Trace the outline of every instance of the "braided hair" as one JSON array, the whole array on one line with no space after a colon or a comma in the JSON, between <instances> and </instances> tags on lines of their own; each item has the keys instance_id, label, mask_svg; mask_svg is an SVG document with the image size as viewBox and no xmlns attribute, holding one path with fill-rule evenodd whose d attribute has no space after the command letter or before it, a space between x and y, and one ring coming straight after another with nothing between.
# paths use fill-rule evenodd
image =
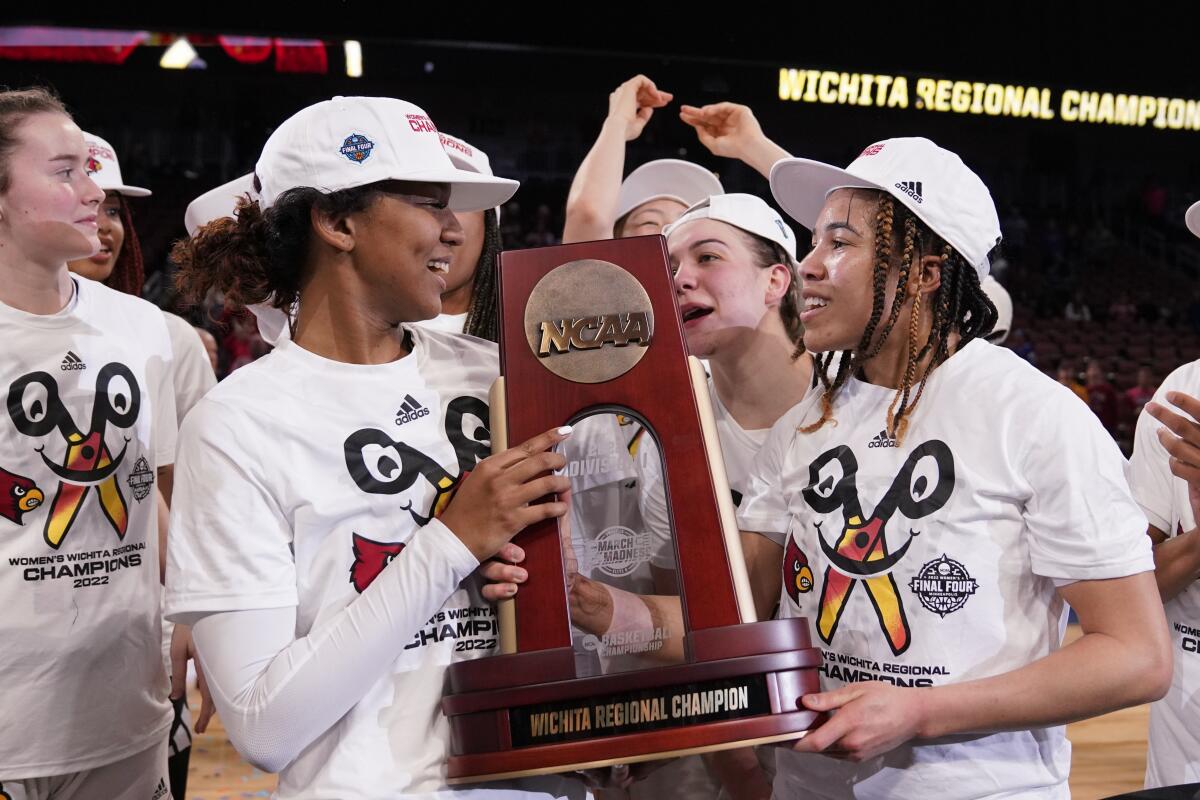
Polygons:
<instances>
[{"instance_id":1,"label":"braided hair","mask_svg":"<svg viewBox=\"0 0 1200 800\"><path fill-rule=\"evenodd\" d=\"M897 204L889 194L880 193L875 223L875 245L872 312L859 343L853 350L842 351L835 374L829 373L837 354L833 351L816 356L816 370L823 388L821 418L799 431L810 434L833 421L833 401L851 375L859 373L865 363L878 354L894 330L908 293L909 282L920 275L919 263L921 256L936 254L941 262L940 287L925 301L919 293L914 299L906 342L906 362L903 377L888 409L887 433L901 443L911 415L920 400L930 373L951 356L951 335L958 334L957 348L991 331L997 319L996 309L982 288L976 269L902 204ZM886 282L894 264L899 271L895 296L884 321ZM922 313L932 313L932 328L925 343L918 343ZM933 354L923 372L918 367L928 355Z\"/></svg>"},{"instance_id":2,"label":"braided hair","mask_svg":"<svg viewBox=\"0 0 1200 800\"><path fill-rule=\"evenodd\" d=\"M479 259L474 271L471 299L464 327L464 333L495 342L499 340L497 280L497 258L502 249L502 244L496 209L486 209L484 213L484 239Z\"/></svg>"}]
</instances>

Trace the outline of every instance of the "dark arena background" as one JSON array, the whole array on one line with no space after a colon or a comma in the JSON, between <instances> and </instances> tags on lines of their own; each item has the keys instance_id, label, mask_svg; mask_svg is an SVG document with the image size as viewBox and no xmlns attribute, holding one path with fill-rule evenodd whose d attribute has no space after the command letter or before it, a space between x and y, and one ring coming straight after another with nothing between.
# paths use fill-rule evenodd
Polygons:
<instances>
[{"instance_id":1,"label":"dark arena background","mask_svg":"<svg viewBox=\"0 0 1200 800\"><path fill-rule=\"evenodd\" d=\"M267 349L243 318L223 311L218 297L206 308L181 308L173 291L169 246L184 233L183 210L195 196L250 169L273 126L307 104L339 94L399 96L424 108L441 128L487 151L495 174L520 180L521 190L501 211L506 250L557 244L562 233L567 187L607 113L608 94L628 77L643 72L676 97L627 148L626 170L651 158L674 157L696 161L718 174L726 189L771 197L766 180L740 163L712 156L678 118L678 104L700 105L727 100L750 105L767 135L793 154L844 165L876 139L920 134L960 154L993 192L1005 237L993 273L1011 294L1015 313L1006 345L1055 378L1099 391L1092 406L1127 455L1141 397L1176 367L1200 357L1200 242L1183 227L1183 211L1200 197L1200 70L1196 63L1200 12L1186 4L1145 5L1109 16L1099 5L1057 4L1051 14L1032 4L854 4L841 8L777 4L722 9L661 8L649 22L638 8L511 7L506 14L446 6L401 20L386 5L334 1L321 10L265 4L165 8L167 3L56 15L27 3L0 12L0 84L13 87L52 85L84 129L105 137L117 150L126 182L153 189L153 197L129 201L145 258L145 296L215 334L222 377ZM1071 727L1076 756L1071 782L1076 797L1102 797L1141 787L1147 718L1144 706ZM266 797L275 780L242 763L217 726L197 741L188 798ZM182 68L162 66L170 50Z\"/></svg>"}]
</instances>

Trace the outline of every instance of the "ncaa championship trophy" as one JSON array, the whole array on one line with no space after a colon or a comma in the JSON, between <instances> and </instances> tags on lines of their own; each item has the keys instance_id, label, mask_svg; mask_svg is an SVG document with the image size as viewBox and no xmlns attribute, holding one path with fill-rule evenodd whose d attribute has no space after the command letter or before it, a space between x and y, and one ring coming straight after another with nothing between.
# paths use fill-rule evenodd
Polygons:
<instances>
[{"instance_id":1,"label":"ncaa championship trophy","mask_svg":"<svg viewBox=\"0 0 1200 800\"><path fill-rule=\"evenodd\" d=\"M448 778L459 783L568 771L800 738L818 716L799 707L801 695L817 691L820 652L811 646L806 618L757 622L703 369L698 359L687 357L663 237L650 236L502 253L500 257L501 373L490 398L492 445L495 453L551 427L572 423L576 430L561 446L567 453L583 440L617 443L578 454L586 469L572 469L572 513L529 527L513 540L525 549L529 576L516 597L500 606L501 655L453 663L443 707L453 732ZM676 609L678 624L647 624L628 632L586 631L570 592L594 580L630 598L648 594ZM636 430L660 477L661 536L650 534L641 518L648 481L615 468L622 458L630 467ZM607 470L619 479L596 487L595 471ZM598 532L586 528L595 519L622 522Z\"/></svg>"}]
</instances>

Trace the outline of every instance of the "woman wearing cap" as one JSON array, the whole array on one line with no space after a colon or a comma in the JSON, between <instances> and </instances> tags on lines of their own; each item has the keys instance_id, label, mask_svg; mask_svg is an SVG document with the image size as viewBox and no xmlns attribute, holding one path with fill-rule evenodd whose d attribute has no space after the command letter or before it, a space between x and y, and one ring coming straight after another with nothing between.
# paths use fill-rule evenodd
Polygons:
<instances>
[{"instance_id":1,"label":"woman wearing cap","mask_svg":"<svg viewBox=\"0 0 1200 800\"><path fill-rule=\"evenodd\" d=\"M689 353L707 359L711 376L708 386L728 479L736 503L740 501L750 464L774 422L807 392L812 376L812 358L804 351L799 316L799 286L795 276L795 236L778 214L759 198L744 194L723 194L702 200L665 229ZM603 642L612 640L633 654L607 658L611 661L638 659L641 667L681 660L683 626L678 596L652 595L653 587L640 587L606 577L602 583L581 575L572 582L572 615L575 623ZM676 564L658 450L652 437L642 436L635 453L642 481L640 488L641 513L655 541L651 563L661 574L672 575ZM783 536L745 535L742 543L759 618L769 619L779 599ZM705 759L732 797L764 797L771 791L753 755L725 752ZM651 634L664 625L677 634L664 640Z\"/></svg>"},{"instance_id":2,"label":"woman wearing cap","mask_svg":"<svg viewBox=\"0 0 1200 800\"><path fill-rule=\"evenodd\" d=\"M1193 701L1200 622L1200 567L1198 522L1200 518L1200 424L1200 360L1181 366L1167 376L1137 419L1134 450L1130 460L1130 480L1134 495L1149 521L1147 531L1155 549L1156 579L1168 622L1175 668L1166 697L1151 705L1145 785L1149 788L1200 781L1200 727L1193 709ZM1190 207L1184 218L1190 231L1200 238L1200 202Z\"/></svg>"},{"instance_id":3,"label":"woman wearing cap","mask_svg":"<svg viewBox=\"0 0 1200 800\"><path fill-rule=\"evenodd\" d=\"M784 159L771 170L772 192L786 212L813 231L813 249L802 261L805 339L820 379L816 402L800 404L779 419L756 460L738 516L743 530L787 534L780 613L809 618L826 653L821 693L804 697L803 706L832 716L777 760L776 794L781 797L1067 797L1070 754L1063 723L1160 697L1170 679L1166 637L1142 515L1130 495L1119 450L1094 417L1070 394L1011 353L982 341L996 315L979 285L1000 230L989 191L957 156L924 139L893 139L871 145L845 170L802 159ZM1068 602L1077 612L1084 636L1064 648L1062 636Z\"/></svg>"},{"instance_id":4,"label":"woman wearing cap","mask_svg":"<svg viewBox=\"0 0 1200 800\"><path fill-rule=\"evenodd\" d=\"M446 278L447 288L442 297L442 314L421 324L456 333L465 333L495 342L499 335L498 302L496 278L496 259L502 249L498 208L455 213L463 229L464 244L454 251ZM441 141L452 162L457 168L488 176L494 175L487 154L463 140L439 132Z\"/></svg>"},{"instance_id":5,"label":"woman wearing cap","mask_svg":"<svg viewBox=\"0 0 1200 800\"><path fill-rule=\"evenodd\" d=\"M698 165L675 159L661 159L643 164L622 181L626 143L638 137L656 109L666 106L672 99L672 94L660 90L643 74L628 80L609 95L609 111L597 140L577 171L568 195L563 243L656 234L675 220L691 205L710 195L722 193L723 189L715 175Z\"/></svg>"},{"instance_id":6,"label":"woman wearing cap","mask_svg":"<svg viewBox=\"0 0 1200 800\"><path fill-rule=\"evenodd\" d=\"M529 523L565 513L565 503L526 504L533 499L568 488L564 478L543 473L562 466L562 458L547 451L570 431L550 431L495 457L488 457L487 391L498 371L493 344L409 325L438 314L450 253L463 242L453 211L496 207L515 191L515 182L456 169L442 148L434 125L419 107L388 98L337 98L304 109L283 123L267 141L255 171L261 185L259 201L241 205L236 220L218 219L175 248L183 286L194 299L218 287L232 303L265 302L286 310L299 300L293 332L268 355L234 373L201 401L182 427L167 587L167 616L194 623L194 637L218 709L234 744L248 761L280 775L279 798L428 796L444 791L449 729L439 710L445 668L451 661L495 652L496 627L477 572L497 580L486 597L511 595L524 571L488 559L520 557L508 539ZM460 790L464 797L534 796L487 787ZM537 796L557 796L571 787L548 777ZM472 618L469 632L445 621Z\"/></svg>"},{"instance_id":7,"label":"woman wearing cap","mask_svg":"<svg viewBox=\"0 0 1200 800\"><path fill-rule=\"evenodd\" d=\"M98 231L101 250L88 258L71 260L68 264L69 271L134 296L140 296L144 279L142 252L126 197L150 197L150 190L125 184L116 151L105 139L85 131L84 137L88 147L87 173L106 194L99 210ZM169 370L174 396L174 416L158 421L176 430L188 412L217 381L203 341L190 323L174 314L163 310L173 355ZM175 712L169 743L169 766L172 796L182 798L186 790L191 741L191 721L185 694L187 638L185 631L181 631L180 640L174 644L179 661L169 670L177 673L172 682L172 701ZM174 459L160 466L160 487L168 503L173 479L170 466ZM197 728L203 733L211 710L206 699ZM173 626L165 622L163 632L164 652L172 640Z\"/></svg>"},{"instance_id":8,"label":"woman wearing cap","mask_svg":"<svg viewBox=\"0 0 1200 800\"><path fill-rule=\"evenodd\" d=\"M0 422L0 582L5 612L0 619L0 717L0 795L15 800L38 798L146 798L167 791L167 736L172 717L160 646L160 588L154 467L174 459L175 426L153 424L161 414L173 419L173 395L165 371L172 355L164 315L149 303L69 272L66 263L100 251L98 215L105 194L88 175L89 152L82 133L57 99L46 90L0 91L0 339L5 343L0 378L7 404Z\"/></svg>"},{"instance_id":9,"label":"woman wearing cap","mask_svg":"<svg viewBox=\"0 0 1200 800\"><path fill-rule=\"evenodd\" d=\"M447 286L442 296L442 312L432 319L419 321L423 326L455 333L465 333L495 342L498 338L498 318L495 262L501 248L498 208L476 211L458 211L455 215L463 229L463 244L452 252L448 273L444 276ZM256 197L252 172L207 192L192 202L185 213L185 224L190 236L209 221L223 217L234 217L237 202L243 196ZM439 137L453 164L458 168L489 176L494 175L487 154L461 139L439 132ZM267 344L275 345L281 336L288 335L288 314L267 304L252 304L249 309L255 314L260 335Z\"/></svg>"}]
</instances>

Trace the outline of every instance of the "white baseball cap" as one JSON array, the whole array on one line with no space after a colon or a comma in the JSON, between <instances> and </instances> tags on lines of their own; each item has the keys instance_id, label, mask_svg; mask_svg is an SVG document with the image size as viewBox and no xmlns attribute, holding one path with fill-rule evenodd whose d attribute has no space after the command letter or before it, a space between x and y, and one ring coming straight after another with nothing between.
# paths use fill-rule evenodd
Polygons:
<instances>
[{"instance_id":1,"label":"white baseball cap","mask_svg":"<svg viewBox=\"0 0 1200 800\"><path fill-rule=\"evenodd\" d=\"M620 219L638 206L656 199L673 199L689 207L712 195L718 195L724 192L723 186L713 173L696 164L678 159L660 159L643 164L631 172L622 183L619 190L616 219Z\"/></svg>"},{"instance_id":2,"label":"white baseball cap","mask_svg":"<svg viewBox=\"0 0 1200 800\"><path fill-rule=\"evenodd\" d=\"M498 206L511 197L519 186L518 182L457 168L443 147L436 127L422 108L395 98L338 97L306 107L283 122L266 141L255 170L261 184L260 203L264 209L273 205L286 190L308 186L329 193L386 180L402 180L450 184L451 190L449 205L455 211L479 210Z\"/></svg>"},{"instance_id":3,"label":"white baseball cap","mask_svg":"<svg viewBox=\"0 0 1200 800\"><path fill-rule=\"evenodd\" d=\"M1185 214L1185 222L1188 228L1195 236L1200 237L1200 201L1189 207Z\"/></svg>"},{"instance_id":4,"label":"white baseball cap","mask_svg":"<svg viewBox=\"0 0 1200 800\"><path fill-rule=\"evenodd\" d=\"M226 217L233 218L239 200L248 195L251 201L258 200L258 195L254 188L254 173L248 173L204 193L192 201L185 211L184 223L189 236L194 236L197 230L213 220Z\"/></svg>"},{"instance_id":5,"label":"white baseball cap","mask_svg":"<svg viewBox=\"0 0 1200 800\"><path fill-rule=\"evenodd\" d=\"M483 151L471 145L464 140L445 133L439 132L440 141L456 167L489 176L494 175L487 154ZM500 216L500 207L498 205L495 209L498 223Z\"/></svg>"},{"instance_id":6,"label":"white baseball cap","mask_svg":"<svg viewBox=\"0 0 1200 800\"><path fill-rule=\"evenodd\" d=\"M924 138L895 138L869 145L846 169L811 160L798 158L781 159L771 169L770 182L774 197L785 212L811 230L828 195L839 188L865 188L885 191L898 200L956 250L978 273L981 280L990 272L988 254L1001 239L999 220L990 192L979 177L965 165L957 155Z\"/></svg>"},{"instance_id":7,"label":"white baseball cap","mask_svg":"<svg viewBox=\"0 0 1200 800\"><path fill-rule=\"evenodd\" d=\"M115 193L135 197L151 196L151 191L144 188L126 185L122 177L119 161L114 149L107 141L100 137L85 131L83 135L88 148L88 158L85 164L85 170L96 184L107 193Z\"/></svg>"},{"instance_id":8,"label":"white baseball cap","mask_svg":"<svg viewBox=\"0 0 1200 800\"><path fill-rule=\"evenodd\" d=\"M488 176L494 175L487 154L459 138L439 131L439 140L455 167Z\"/></svg>"},{"instance_id":9,"label":"white baseball cap","mask_svg":"<svg viewBox=\"0 0 1200 800\"><path fill-rule=\"evenodd\" d=\"M1013 303L1009 293L993 276L989 275L983 279L981 286L983 290L997 310L997 320L993 327L993 332L986 337L988 341L998 345L1006 339L1011 329L1013 316Z\"/></svg>"},{"instance_id":10,"label":"white baseball cap","mask_svg":"<svg viewBox=\"0 0 1200 800\"><path fill-rule=\"evenodd\" d=\"M705 218L723 222L780 245L790 256L794 265L796 257L796 238L794 232L784 221L781 215L757 196L740 193L730 193L711 196L690 207L679 219L664 228L662 234L667 237L688 222Z\"/></svg>"}]
</instances>

